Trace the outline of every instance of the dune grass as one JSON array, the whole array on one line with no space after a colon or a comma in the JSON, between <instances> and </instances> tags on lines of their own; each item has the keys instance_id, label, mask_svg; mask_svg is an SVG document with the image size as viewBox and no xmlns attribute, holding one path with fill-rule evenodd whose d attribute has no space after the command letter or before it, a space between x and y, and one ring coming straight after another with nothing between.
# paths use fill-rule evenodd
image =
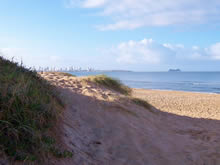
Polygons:
<instances>
[{"instance_id":1,"label":"dune grass","mask_svg":"<svg viewBox=\"0 0 220 165\"><path fill-rule=\"evenodd\" d=\"M90 75L89 80L96 83L100 85L102 85L106 87L114 90L122 94L126 95L130 95L132 91L130 88L122 84L119 80L109 77L105 75L99 75L95 76L91 76Z\"/></svg>"},{"instance_id":2,"label":"dune grass","mask_svg":"<svg viewBox=\"0 0 220 165\"><path fill-rule=\"evenodd\" d=\"M142 99L134 97L132 97L130 98L132 102L139 106L141 106L145 108L151 112L154 113L156 113L156 111L152 110L152 105L150 104L146 101Z\"/></svg>"},{"instance_id":3,"label":"dune grass","mask_svg":"<svg viewBox=\"0 0 220 165\"><path fill-rule=\"evenodd\" d=\"M155 113L151 108L153 107L146 101L142 99L134 97L131 96L132 90L132 89L128 87L123 84L118 80L107 76L105 75L99 75L95 76L91 76L87 79L100 85L102 85L110 89L112 89L125 95L134 103L139 106L141 106L145 108L154 113Z\"/></svg>"},{"instance_id":4,"label":"dune grass","mask_svg":"<svg viewBox=\"0 0 220 165\"><path fill-rule=\"evenodd\" d=\"M151 108L151 105L146 101L142 99L138 98L131 98L132 102L134 102L136 104L148 109Z\"/></svg>"},{"instance_id":5,"label":"dune grass","mask_svg":"<svg viewBox=\"0 0 220 165\"><path fill-rule=\"evenodd\" d=\"M63 105L61 101L54 92L54 88L45 80L38 76L37 72L26 69L17 63L5 59L0 56L0 151L2 151L13 161L17 160L26 161L43 160L49 154L55 152L56 154L55 143L51 143L52 140L47 139L53 139L50 133L59 115L63 108Z\"/></svg>"},{"instance_id":6,"label":"dune grass","mask_svg":"<svg viewBox=\"0 0 220 165\"><path fill-rule=\"evenodd\" d=\"M71 77L76 77L76 76L66 72L48 72L50 73L54 74L53 73L57 75Z\"/></svg>"}]
</instances>

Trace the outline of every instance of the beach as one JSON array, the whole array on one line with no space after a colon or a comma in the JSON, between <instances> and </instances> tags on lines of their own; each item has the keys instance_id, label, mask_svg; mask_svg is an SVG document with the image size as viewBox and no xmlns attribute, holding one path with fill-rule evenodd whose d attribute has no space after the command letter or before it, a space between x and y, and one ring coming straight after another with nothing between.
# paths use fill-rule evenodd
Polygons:
<instances>
[{"instance_id":1,"label":"beach","mask_svg":"<svg viewBox=\"0 0 220 165\"><path fill-rule=\"evenodd\" d=\"M0 31L0 165L220 165L220 0L83 0L2 0L0 7L1 26Z\"/></svg>"},{"instance_id":2,"label":"beach","mask_svg":"<svg viewBox=\"0 0 220 165\"><path fill-rule=\"evenodd\" d=\"M136 97L141 98L148 101L151 104L158 109L159 109L164 112L167 112L172 113L178 115L191 117L196 118L200 118L215 119L220 120L220 94L199 93L191 92L177 91L155 90L137 89L133 89L133 95Z\"/></svg>"},{"instance_id":3,"label":"beach","mask_svg":"<svg viewBox=\"0 0 220 165\"><path fill-rule=\"evenodd\" d=\"M93 82L87 81L88 77L75 77L68 75L57 73L44 73L40 75L47 80L57 88L63 101L65 102L65 109L56 132L61 139L61 144L73 152L74 156L73 159L61 160L52 160L51 164L55 165L84 164L90 164L101 165L105 164L124 165L132 165L136 164L143 165L149 164L154 165L186 165L198 165L202 164L211 165L220 165L220 154L219 150L220 142L220 118L219 107L220 96L216 94L208 94L187 92L175 91L165 91L138 89L133 89L132 96L125 96L116 91ZM132 101L132 97L144 99L153 106L144 107L138 101L138 104Z\"/></svg>"}]
</instances>

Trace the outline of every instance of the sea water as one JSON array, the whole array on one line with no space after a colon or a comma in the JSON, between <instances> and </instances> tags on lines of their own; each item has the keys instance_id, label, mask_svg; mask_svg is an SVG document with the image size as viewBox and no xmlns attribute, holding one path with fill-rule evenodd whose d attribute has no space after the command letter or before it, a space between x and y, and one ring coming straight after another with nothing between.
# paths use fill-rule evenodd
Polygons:
<instances>
[{"instance_id":1,"label":"sea water","mask_svg":"<svg viewBox=\"0 0 220 165\"><path fill-rule=\"evenodd\" d=\"M89 72L85 71L79 71L75 72L69 72L74 75L79 76L97 75L104 74L111 77L118 79L123 83L130 87L135 88L151 89L166 90L188 91L195 92L216 93L220 93L220 72L144 72L110 71L93 71Z\"/></svg>"}]
</instances>

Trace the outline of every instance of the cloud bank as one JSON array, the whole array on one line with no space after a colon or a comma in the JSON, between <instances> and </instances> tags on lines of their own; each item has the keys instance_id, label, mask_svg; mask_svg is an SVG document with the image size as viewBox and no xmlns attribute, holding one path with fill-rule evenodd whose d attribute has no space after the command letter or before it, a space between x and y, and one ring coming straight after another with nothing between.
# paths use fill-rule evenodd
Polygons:
<instances>
[{"instance_id":1,"label":"cloud bank","mask_svg":"<svg viewBox=\"0 0 220 165\"><path fill-rule=\"evenodd\" d=\"M99 25L96 27L101 30L109 30L128 29L132 29L149 26L161 26L191 24L202 24L206 23L213 24L217 24L220 20L220 0L208 0L210 1L202 0L68 0L68 7L78 7L86 9L97 9L98 11L97 15L109 17L113 22L109 24Z\"/></svg>"},{"instance_id":2,"label":"cloud bank","mask_svg":"<svg viewBox=\"0 0 220 165\"><path fill-rule=\"evenodd\" d=\"M104 69L124 69L144 71L156 71L165 70L177 67L188 71L192 70L196 71L203 70L213 70L211 71L219 70L220 62L220 43L215 43L211 45L204 48L195 45L190 47L180 44L160 43L152 39L144 39L137 41L133 40L122 42L118 44L108 48L102 49L98 49L95 56L90 56L86 59L76 58L78 56L74 56L70 58L50 53L50 55L42 52L40 53L33 50L32 51L24 49L12 48L0 48L0 55L10 59L15 58L12 60L19 62L23 61L23 63L29 67L35 66L37 68L40 66L58 67L75 66L79 66L83 67L88 66L95 68ZM41 56L37 55L41 53Z\"/></svg>"},{"instance_id":3,"label":"cloud bank","mask_svg":"<svg viewBox=\"0 0 220 165\"><path fill-rule=\"evenodd\" d=\"M208 61L212 62L213 61L220 61L220 43L216 43L206 48L201 48L198 46L186 47L182 44L172 44L166 43L162 44L157 42L152 39L144 39L140 41L137 41L131 40L127 42L123 42L109 49L108 54L109 55L114 56L116 60L116 62L123 64L137 65L142 64L158 65L161 64L172 64L191 63L201 61L207 62Z\"/></svg>"}]
</instances>

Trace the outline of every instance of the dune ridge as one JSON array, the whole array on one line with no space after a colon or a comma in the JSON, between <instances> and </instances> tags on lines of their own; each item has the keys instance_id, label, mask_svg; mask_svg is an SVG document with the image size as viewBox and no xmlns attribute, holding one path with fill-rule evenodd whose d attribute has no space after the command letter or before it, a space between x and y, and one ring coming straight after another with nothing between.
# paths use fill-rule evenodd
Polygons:
<instances>
[{"instance_id":1,"label":"dune ridge","mask_svg":"<svg viewBox=\"0 0 220 165\"><path fill-rule=\"evenodd\" d=\"M145 107L135 104L129 97L122 95L116 91L111 90L100 85L84 80L87 78L80 78L69 76L59 75L59 73L44 73L40 75L56 86L60 93L60 96L66 105L59 128L56 129L61 139L61 143L75 154L72 158L57 160L51 160L50 164L57 165L83 164L90 165L135 165L196 165L204 164L209 165L216 165L220 164L220 122L217 117L212 119L204 118L199 118L200 113L195 114L196 118L181 115L179 110L170 112L165 109L160 110L155 107L161 106L151 100L147 99L154 106L150 110ZM133 96L144 98L150 93L133 90ZM172 103L165 100L164 103L168 104Z\"/></svg>"}]
</instances>

